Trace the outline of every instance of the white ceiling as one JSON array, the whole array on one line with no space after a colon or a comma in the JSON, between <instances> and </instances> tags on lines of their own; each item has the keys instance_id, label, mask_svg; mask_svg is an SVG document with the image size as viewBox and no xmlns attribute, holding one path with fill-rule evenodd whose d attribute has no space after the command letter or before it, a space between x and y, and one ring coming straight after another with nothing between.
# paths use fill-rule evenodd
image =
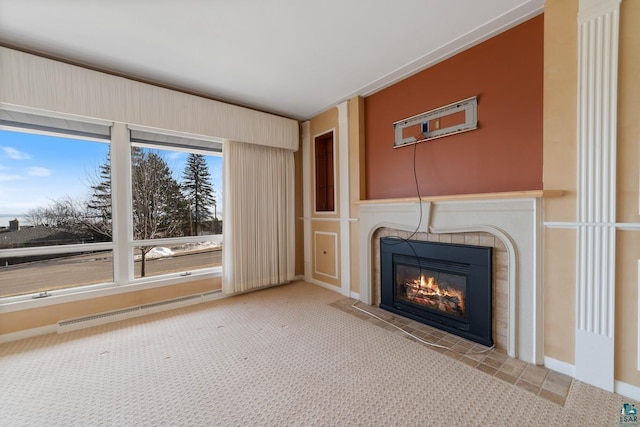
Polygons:
<instances>
[{"instance_id":1,"label":"white ceiling","mask_svg":"<svg viewBox=\"0 0 640 427\"><path fill-rule=\"evenodd\" d=\"M298 119L309 118L344 100L357 95L366 96L542 12L544 0L172 0L0 0L0 44L41 52L68 60L205 95L214 98Z\"/></svg>"}]
</instances>

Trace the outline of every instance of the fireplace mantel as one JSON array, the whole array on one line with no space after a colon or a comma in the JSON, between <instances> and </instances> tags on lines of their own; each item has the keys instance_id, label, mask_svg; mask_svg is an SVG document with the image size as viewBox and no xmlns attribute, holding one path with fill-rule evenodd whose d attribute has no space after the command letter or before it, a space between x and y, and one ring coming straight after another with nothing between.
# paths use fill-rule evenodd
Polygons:
<instances>
[{"instance_id":1,"label":"fireplace mantel","mask_svg":"<svg viewBox=\"0 0 640 427\"><path fill-rule=\"evenodd\" d=\"M542 202L544 197L555 197L563 195L563 191L527 191L519 192L430 197L414 198L371 200L356 202L359 206L360 242L360 269L361 273L360 300L372 305L373 267L372 240L376 230L383 227L412 232L445 233L488 232L500 239L506 245L509 261L509 295L508 354L530 363L543 364L543 307L541 258Z\"/></svg>"},{"instance_id":2,"label":"fireplace mantel","mask_svg":"<svg viewBox=\"0 0 640 427\"><path fill-rule=\"evenodd\" d=\"M524 198L539 198L560 197L566 193L562 190L532 190L530 191L500 192L490 193L480 193L453 195L429 196L422 196L421 199L423 202L451 201L480 200L505 199ZM363 200L352 202L358 205L383 204L390 203L417 202L421 200L417 197L407 197L405 198L397 198L381 199Z\"/></svg>"}]
</instances>

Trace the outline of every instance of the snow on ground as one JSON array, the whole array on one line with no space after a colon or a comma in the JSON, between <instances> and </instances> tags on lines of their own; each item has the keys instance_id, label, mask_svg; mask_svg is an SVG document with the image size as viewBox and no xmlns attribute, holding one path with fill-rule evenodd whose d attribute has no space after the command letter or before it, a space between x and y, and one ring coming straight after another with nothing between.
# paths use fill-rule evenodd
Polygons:
<instances>
[{"instance_id":1,"label":"snow on ground","mask_svg":"<svg viewBox=\"0 0 640 427\"><path fill-rule=\"evenodd\" d=\"M214 249L222 247L221 242L206 241L206 242L187 243L171 248L163 247L159 246L152 249L146 254L146 259L155 259L169 257L179 254L183 254L191 252L200 251L208 249ZM141 259L141 254L136 254L133 259L137 261Z\"/></svg>"}]
</instances>

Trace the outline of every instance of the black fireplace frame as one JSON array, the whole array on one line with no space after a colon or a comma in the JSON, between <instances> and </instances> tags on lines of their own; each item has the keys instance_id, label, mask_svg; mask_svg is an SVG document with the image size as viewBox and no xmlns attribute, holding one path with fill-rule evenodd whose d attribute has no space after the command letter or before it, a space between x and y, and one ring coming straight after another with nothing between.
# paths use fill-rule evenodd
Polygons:
<instances>
[{"instance_id":1,"label":"black fireplace frame","mask_svg":"<svg viewBox=\"0 0 640 427\"><path fill-rule=\"evenodd\" d=\"M487 346L493 346L492 317L492 247L463 245L401 239L392 237L385 237L380 239L381 300L380 308L437 328ZM451 273L466 276L465 317L457 317L396 298L395 293L396 267L398 263L402 265L417 267L421 269Z\"/></svg>"}]
</instances>

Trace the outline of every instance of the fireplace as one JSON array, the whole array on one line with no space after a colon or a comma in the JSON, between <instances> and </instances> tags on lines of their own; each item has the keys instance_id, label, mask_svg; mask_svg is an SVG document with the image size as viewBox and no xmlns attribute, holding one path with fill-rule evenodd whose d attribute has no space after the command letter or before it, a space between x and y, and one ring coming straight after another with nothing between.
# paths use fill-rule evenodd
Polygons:
<instances>
[{"instance_id":1,"label":"fireplace","mask_svg":"<svg viewBox=\"0 0 640 427\"><path fill-rule=\"evenodd\" d=\"M381 308L432 326L487 346L493 345L492 326L492 247L487 247L440 243L385 237L380 240Z\"/></svg>"}]
</instances>

